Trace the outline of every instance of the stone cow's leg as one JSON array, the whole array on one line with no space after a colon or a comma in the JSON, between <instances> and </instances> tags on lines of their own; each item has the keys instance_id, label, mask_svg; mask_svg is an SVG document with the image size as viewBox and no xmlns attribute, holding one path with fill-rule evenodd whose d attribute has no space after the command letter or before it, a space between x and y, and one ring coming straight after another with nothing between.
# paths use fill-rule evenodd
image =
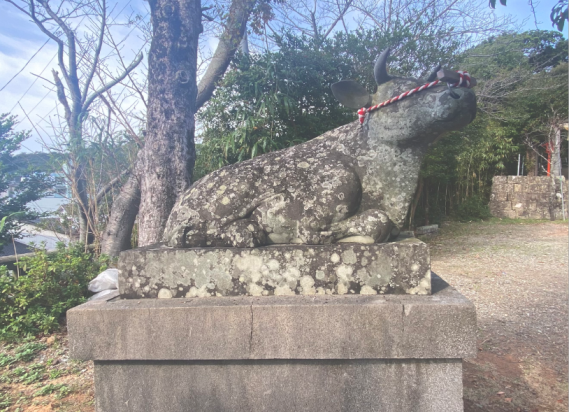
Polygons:
<instances>
[{"instance_id":1,"label":"stone cow's leg","mask_svg":"<svg viewBox=\"0 0 569 412\"><path fill-rule=\"evenodd\" d=\"M332 224L330 229L333 233L333 235L337 242L376 243L380 243L386 241L390 234L393 227L392 223L386 214L382 211L375 209L371 209L360 213L348 219Z\"/></svg>"},{"instance_id":2,"label":"stone cow's leg","mask_svg":"<svg viewBox=\"0 0 569 412\"><path fill-rule=\"evenodd\" d=\"M330 224L344 220L356 212L360 204L362 193L359 177L354 170L338 161L334 164L327 164L319 171L304 176L303 180L283 184L279 193L275 193L257 204L251 215L251 219L259 223L267 235L269 244L325 244L332 243L335 239L329 230Z\"/></svg>"},{"instance_id":3,"label":"stone cow's leg","mask_svg":"<svg viewBox=\"0 0 569 412\"><path fill-rule=\"evenodd\" d=\"M174 209L167 223L164 233L164 241L171 247L206 247L206 222L200 216L198 212L191 209L185 205L177 205Z\"/></svg>"},{"instance_id":4,"label":"stone cow's leg","mask_svg":"<svg viewBox=\"0 0 569 412\"><path fill-rule=\"evenodd\" d=\"M267 244L267 240L265 232L257 222L251 219L239 219L227 225L220 227L214 234L212 230L208 231L207 240L207 246L220 247L230 247L249 248L263 246Z\"/></svg>"}]
</instances>

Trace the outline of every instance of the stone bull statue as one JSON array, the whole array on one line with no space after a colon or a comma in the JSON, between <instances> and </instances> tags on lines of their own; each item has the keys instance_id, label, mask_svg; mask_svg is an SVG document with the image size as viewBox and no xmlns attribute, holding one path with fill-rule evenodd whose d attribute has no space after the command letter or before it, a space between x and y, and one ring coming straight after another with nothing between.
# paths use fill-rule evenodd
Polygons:
<instances>
[{"instance_id":1,"label":"stone bull statue","mask_svg":"<svg viewBox=\"0 0 569 412\"><path fill-rule=\"evenodd\" d=\"M172 247L255 247L272 244L328 244L338 242L374 243L387 241L391 235L397 235L404 221L417 184L420 166L428 147L446 132L462 128L474 119L476 111L476 97L470 89L459 87L452 89L440 84L370 113L362 125L357 121L337 128L302 144L222 168L195 182L181 198L172 211L165 230L164 241ZM423 84L415 79L390 77L386 67L389 49L378 57L373 72L379 89L372 97L354 81L343 81L331 86L339 101L349 107L360 107L378 103Z\"/></svg>"}]
</instances>

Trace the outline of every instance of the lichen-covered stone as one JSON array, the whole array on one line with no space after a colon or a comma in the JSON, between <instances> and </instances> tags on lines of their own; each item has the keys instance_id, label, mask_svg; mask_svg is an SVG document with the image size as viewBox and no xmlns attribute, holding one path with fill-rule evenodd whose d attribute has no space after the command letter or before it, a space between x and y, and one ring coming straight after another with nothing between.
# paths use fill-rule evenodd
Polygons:
<instances>
[{"instance_id":1,"label":"lichen-covered stone","mask_svg":"<svg viewBox=\"0 0 569 412\"><path fill-rule=\"evenodd\" d=\"M429 145L446 132L462 128L474 119L476 108L475 95L470 89L455 88L453 94L442 84L370 113L363 127L357 121L330 131L305 143L222 168L194 183L174 207L165 229L164 240L170 247L255 247L272 244L330 244L346 239L363 243L384 242L401 228L417 184L420 165ZM372 100L374 105L423 83L412 79L395 79L379 86Z\"/></svg>"},{"instance_id":2,"label":"lichen-covered stone","mask_svg":"<svg viewBox=\"0 0 569 412\"><path fill-rule=\"evenodd\" d=\"M335 245L286 245L255 248L175 248L153 247L137 249L121 253L118 266L119 272L119 291L122 298L181 298L240 295L261 296L278 295L355 294L430 294L431 290L429 253L426 245L416 239L407 239L400 242L373 244L340 243Z\"/></svg>"}]
</instances>

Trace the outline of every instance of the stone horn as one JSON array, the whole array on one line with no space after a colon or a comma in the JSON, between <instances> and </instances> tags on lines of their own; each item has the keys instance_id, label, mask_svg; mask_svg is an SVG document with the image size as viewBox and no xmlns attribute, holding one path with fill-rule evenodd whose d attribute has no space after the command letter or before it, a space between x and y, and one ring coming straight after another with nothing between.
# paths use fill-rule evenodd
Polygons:
<instances>
[{"instance_id":1,"label":"stone horn","mask_svg":"<svg viewBox=\"0 0 569 412\"><path fill-rule=\"evenodd\" d=\"M380 85L387 82L393 78L387 73L387 59L390 53L390 48L387 48L379 55L375 63L374 70L374 76L377 84Z\"/></svg>"}]
</instances>

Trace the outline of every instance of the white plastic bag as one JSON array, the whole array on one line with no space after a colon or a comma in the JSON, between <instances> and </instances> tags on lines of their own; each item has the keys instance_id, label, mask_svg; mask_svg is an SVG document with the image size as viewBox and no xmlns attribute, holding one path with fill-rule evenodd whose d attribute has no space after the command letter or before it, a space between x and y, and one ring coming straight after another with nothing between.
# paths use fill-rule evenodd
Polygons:
<instances>
[{"instance_id":1,"label":"white plastic bag","mask_svg":"<svg viewBox=\"0 0 569 412\"><path fill-rule=\"evenodd\" d=\"M118 290L114 289L110 290L105 290L97 293L92 296L88 299L88 301L101 300L109 300L119 295L119 294Z\"/></svg>"},{"instance_id":2,"label":"white plastic bag","mask_svg":"<svg viewBox=\"0 0 569 412\"><path fill-rule=\"evenodd\" d=\"M94 293L103 292L101 291L118 289L118 269L113 268L105 270L101 273L94 279L89 283L88 290Z\"/></svg>"}]
</instances>

